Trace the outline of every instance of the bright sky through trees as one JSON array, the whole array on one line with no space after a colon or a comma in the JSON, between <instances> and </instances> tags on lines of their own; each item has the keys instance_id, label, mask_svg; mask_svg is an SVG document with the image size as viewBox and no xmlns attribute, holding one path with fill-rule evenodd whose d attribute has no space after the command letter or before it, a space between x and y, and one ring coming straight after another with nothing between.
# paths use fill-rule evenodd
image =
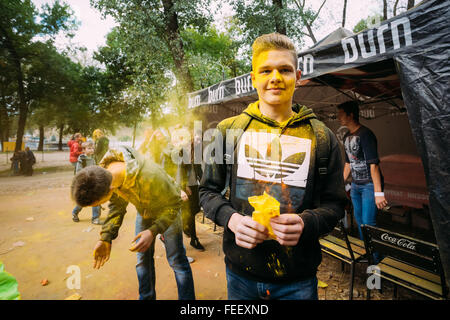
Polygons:
<instances>
[{"instance_id":1,"label":"bright sky through trees","mask_svg":"<svg viewBox=\"0 0 450 320\"><path fill-rule=\"evenodd\" d=\"M107 16L104 20L98 10L91 7L88 0L64 0L71 6L75 13L76 19L82 22L73 39L69 40L61 37L57 39L56 45L61 48L69 44L86 47L88 50L85 55L84 59L90 64L90 57L97 48L104 45L107 33L116 25L113 19ZM321 12L315 33L319 40L340 26L342 17L343 0L328 0ZM346 24L346 28L350 30L355 26L360 19L365 18L376 13L381 13L382 9L382 0L370 1L348 0ZM221 13L216 16L216 23L219 28L223 25L225 18L233 14L231 8L224 0ZM317 10L323 2L320 0L307 0L313 9ZM45 3L53 3L55 0L33 0L33 2L38 8ZM309 38L305 37L305 48L311 46L312 42Z\"/></svg>"}]
</instances>

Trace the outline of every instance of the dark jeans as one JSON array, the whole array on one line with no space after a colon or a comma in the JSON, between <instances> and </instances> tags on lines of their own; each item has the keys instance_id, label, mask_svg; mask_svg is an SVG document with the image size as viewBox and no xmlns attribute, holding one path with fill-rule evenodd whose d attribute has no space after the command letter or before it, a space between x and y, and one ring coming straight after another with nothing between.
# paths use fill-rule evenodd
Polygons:
<instances>
[{"instance_id":1,"label":"dark jeans","mask_svg":"<svg viewBox=\"0 0 450 320\"><path fill-rule=\"evenodd\" d=\"M284 284L266 283L249 280L234 273L228 268L226 270L228 297L229 300L253 300L266 299L289 300L318 300L318 293L317 289L318 281L315 276L306 280Z\"/></svg>"},{"instance_id":2,"label":"dark jeans","mask_svg":"<svg viewBox=\"0 0 450 320\"><path fill-rule=\"evenodd\" d=\"M189 237L193 239L197 238L196 232L195 219L195 215L200 211L199 200L199 186L190 186L191 191L192 193L189 197L188 201L183 202L182 209L183 231Z\"/></svg>"},{"instance_id":3,"label":"dark jeans","mask_svg":"<svg viewBox=\"0 0 450 320\"><path fill-rule=\"evenodd\" d=\"M195 295L193 279L191 268L186 256L185 248L183 244L181 221L180 214L173 223L163 234L167 260L174 272L178 290L178 300L195 300ZM148 250L143 253L137 252L137 259L136 270L139 283L139 300L156 300L155 283L155 274L154 255L156 236L154 234L155 238ZM137 213L135 234L148 229L153 221L149 219L143 219L141 215Z\"/></svg>"}]
</instances>

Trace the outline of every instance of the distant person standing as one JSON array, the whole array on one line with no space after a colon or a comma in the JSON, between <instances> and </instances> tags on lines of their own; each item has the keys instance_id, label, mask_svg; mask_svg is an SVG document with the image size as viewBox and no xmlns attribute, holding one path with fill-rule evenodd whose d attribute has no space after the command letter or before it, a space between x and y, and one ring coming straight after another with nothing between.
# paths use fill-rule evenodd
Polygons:
<instances>
[{"instance_id":1,"label":"distant person standing","mask_svg":"<svg viewBox=\"0 0 450 320\"><path fill-rule=\"evenodd\" d=\"M94 142L83 142L82 147L83 153L79 157L76 166L76 173L89 166L96 165L95 161L93 157L94 151ZM101 224L99 220L101 206L92 206L92 221L91 219L92 224ZM72 212L72 219L75 223L80 221L78 215L82 209L82 206L76 205Z\"/></svg>"},{"instance_id":2,"label":"distant person standing","mask_svg":"<svg viewBox=\"0 0 450 320\"><path fill-rule=\"evenodd\" d=\"M17 175L21 174L20 165L22 154L22 152L20 151L14 151L14 153L12 157L10 158L11 162L11 170L13 175Z\"/></svg>"},{"instance_id":3,"label":"distant person standing","mask_svg":"<svg viewBox=\"0 0 450 320\"><path fill-rule=\"evenodd\" d=\"M74 175L76 172L76 167L78 159L78 158L82 153L82 149L81 145L82 141L82 137L81 133L75 133L72 138L68 143L68 145L70 149L70 161L74 168Z\"/></svg>"},{"instance_id":4,"label":"distant person standing","mask_svg":"<svg viewBox=\"0 0 450 320\"><path fill-rule=\"evenodd\" d=\"M101 160L109 148L109 140L104 134L102 130L98 129L95 129L93 133L93 139L95 144L95 148L94 155L95 163L98 164Z\"/></svg>"},{"instance_id":5,"label":"distant person standing","mask_svg":"<svg viewBox=\"0 0 450 320\"><path fill-rule=\"evenodd\" d=\"M182 212L184 232L187 236L191 238L190 245L196 249L201 251L205 250L198 238L196 233L195 218L196 214L201 211L199 200L199 183L201 180L203 172L200 164L194 164L194 150L196 143L202 143L198 141L198 137L195 138L192 138L191 147L191 155L189 163L185 163L181 164L185 176L183 180L182 187L188 197L188 201L183 203Z\"/></svg>"},{"instance_id":6,"label":"distant person standing","mask_svg":"<svg viewBox=\"0 0 450 320\"><path fill-rule=\"evenodd\" d=\"M353 204L355 220L357 222L359 234L362 240L361 224L376 226L376 219L377 209L381 209L387 205L383 190L383 177L380 170L376 136L370 129L360 124L359 119L359 104L355 101L348 101L337 106L338 112L337 117L341 125L345 126L350 130L344 137L343 141L345 150L345 164L343 174L344 182L350 174L352 175L351 198Z\"/></svg>"},{"instance_id":7,"label":"distant person standing","mask_svg":"<svg viewBox=\"0 0 450 320\"><path fill-rule=\"evenodd\" d=\"M26 147L24 153L24 157L25 159L24 164L23 173L28 176L32 176L33 172L33 166L36 162L36 159L33 152L31 151L29 147Z\"/></svg>"}]
</instances>

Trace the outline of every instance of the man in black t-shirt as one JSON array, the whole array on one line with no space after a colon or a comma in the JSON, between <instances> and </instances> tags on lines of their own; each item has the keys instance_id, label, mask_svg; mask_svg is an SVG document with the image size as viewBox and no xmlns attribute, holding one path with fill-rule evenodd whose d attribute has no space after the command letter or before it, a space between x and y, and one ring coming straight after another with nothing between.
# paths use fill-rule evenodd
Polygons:
<instances>
[{"instance_id":1,"label":"man in black t-shirt","mask_svg":"<svg viewBox=\"0 0 450 320\"><path fill-rule=\"evenodd\" d=\"M344 168L344 180L346 180L351 172L352 176L351 196L355 217L358 227L360 237L362 238L361 224L376 226L376 218L377 208L381 209L387 205L383 191L383 178L379 166L379 161L377 149L377 140L373 132L368 128L359 123L359 107L357 101L349 101L337 106L338 110L338 119L342 125L347 127L349 131L344 137L345 158L346 162Z\"/></svg>"}]
</instances>

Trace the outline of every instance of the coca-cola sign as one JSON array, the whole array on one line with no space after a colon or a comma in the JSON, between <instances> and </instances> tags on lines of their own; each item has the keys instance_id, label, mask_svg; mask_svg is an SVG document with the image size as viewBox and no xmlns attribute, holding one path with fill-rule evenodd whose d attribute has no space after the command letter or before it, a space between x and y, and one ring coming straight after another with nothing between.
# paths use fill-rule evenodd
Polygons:
<instances>
[{"instance_id":1,"label":"coca-cola sign","mask_svg":"<svg viewBox=\"0 0 450 320\"><path fill-rule=\"evenodd\" d=\"M407 249L416 251L416 242L403 238L397 238L387 233L383 233L381 236L381 240L386 241L384 242L389 242L399 247L405 248Z\"/></svg>"}]
</instances>

